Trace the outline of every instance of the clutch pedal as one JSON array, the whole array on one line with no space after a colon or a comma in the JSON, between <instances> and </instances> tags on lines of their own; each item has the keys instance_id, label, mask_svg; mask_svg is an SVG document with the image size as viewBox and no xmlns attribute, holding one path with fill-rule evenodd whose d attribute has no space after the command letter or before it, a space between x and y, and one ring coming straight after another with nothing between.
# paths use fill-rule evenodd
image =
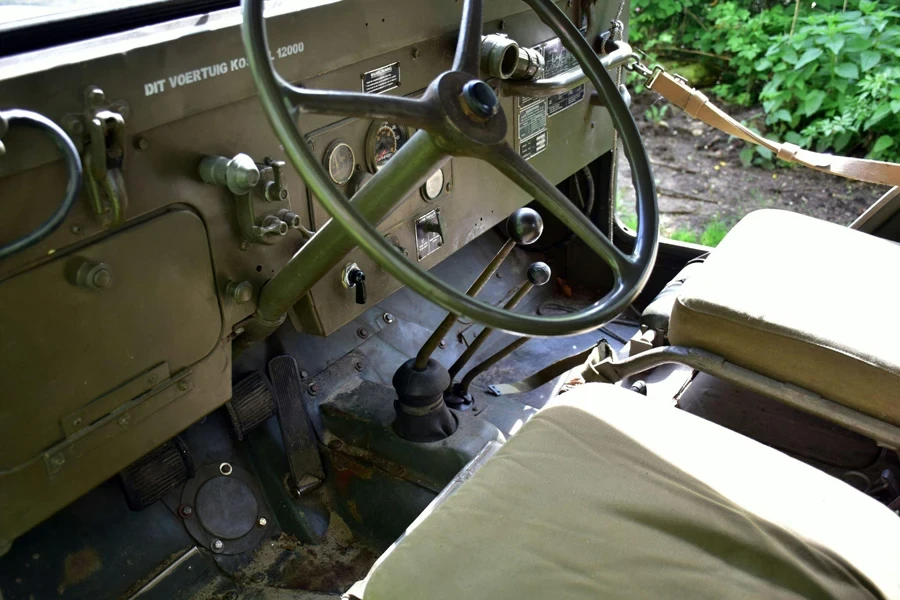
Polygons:
<instances>
[{"instance_id":1,"label":"clutch pedal","mask_svg":"<svg viewBox=\"0 0 900 600\"><path fill-rule=\"evenodd\" d=\"M267 366L274 387L277 413L292 478L292 492L299 496L318 487L324 480L324 472L315 436L304 401L305 394L295 359L287 354L273 358Z\"/></svg>"},{"instance_id":2,"label":"clutch pedal","mask_svg":"<svg viewBox=\"0 0 900 600\"><path fill-rule=\"evenodd\" d=\"M169 491L193 476L194 468L185 444L178 437L152 451L123 470L119 475L129 507L136 511L142 510L158 500Z\"/></svg>"},{"instance_id":3,"label":"clutch pedal","mask_svg":"<svg viewBox=\"0 0 900 600\"><path fill-rule=\"evenodd\" d=\"M271 384L265 374L259 371L255 371L233 386L232 398L226 405L237 439L242 440L247 433L274 415L276 411L274 396Z\"/></svg>"}]
</instances>

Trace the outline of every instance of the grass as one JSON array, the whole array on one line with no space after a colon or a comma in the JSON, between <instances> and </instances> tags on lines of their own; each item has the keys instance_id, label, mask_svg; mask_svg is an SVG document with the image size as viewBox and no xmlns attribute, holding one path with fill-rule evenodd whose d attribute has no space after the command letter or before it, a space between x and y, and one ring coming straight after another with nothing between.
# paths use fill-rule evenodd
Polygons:
<instances>
[{"instance_id":1,"label":"grass","mask_svg":"<svg viewBox=\"0 0 900 600\"><path fill-rule=\"evenodd\" d=\"M679 228L665 235L669 239L682 242L698 244L710 247L716 247L722 240L731 228L729 224L722 220L718 219L713 219L706 224L700 232L684 228ZM637 217L635 214L628 213L624 214L620 214L619 218L622 224L633 231L637 231Z\"/></svg>"}]
</instances>

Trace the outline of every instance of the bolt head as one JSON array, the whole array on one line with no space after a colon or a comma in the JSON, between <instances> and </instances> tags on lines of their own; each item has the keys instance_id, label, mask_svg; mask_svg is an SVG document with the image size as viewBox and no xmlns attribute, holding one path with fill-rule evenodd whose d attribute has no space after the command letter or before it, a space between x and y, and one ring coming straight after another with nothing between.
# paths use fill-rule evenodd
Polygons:
<instances>
[{"instance_id":1,"label":"bolt head","mask_svg":"<svg viewBox=\"0 0 900 600\"><path fill-rule=\"evenodd\" d=\"M109 271L104 268L100 268L93 273L92 278L92 285L98 289L104 289L109 287L112 282L112 277Z\"/></svg>"},{"instance_id":2,"label":"bolt head","mask_svg":"<svg viewBox=\"0 0 900 600\"><path fill-rule=\"evenodd\" d=\"M412 56L415 60L416 59L420 58L421 54L421 52L419 48L413 48L412 52Z\"/></svg>"},{"instance_id":3,"label":"bolt head","mask_svg":"<svg viewBox=\"0 0 900 600\"><path fill-rule=\"evenodd\" d=\"M181 391L185 391L187 390L189 386L189 381L186 379L182 379L184 380L179 381L177 385L178 389Z\"/></svg>"},{"instance_id":4,"label":"bolt head","mask_svg":"<svg viewBox=\"0 0 900 600\"><path fill-rule=\"evenodd\" d=\"M140 150L146 150L149 146L149 141L145 138L141 136L141 137L136 138L135 143L135 147Z\"/></svg>"},{"instance_id":5,"label":"bolt head","mask_svg":"<svg viewBox=\"0 0 900 600\"><path fill-rule=\"evenodd\" d=\"M220 551L224 549L224 544L221 540L217 539L216 539L211 542L211 546L212 550L216 551Z\"/></svg>"},{"instance_id":6,"label":"bolt head","mask_svg":"<svg viewBox=\"0 0 900 600\"><path fill-rule=\"evenodd\" d=\"M384 313L383 318L384 322L388 324L392 324L395 320L394 316L390 313Z\"/></svg>"},{"instance_id":7,"label":"bolt head","mask_svg":"<svg viewBox=\"0 0 900 600\"><path fill-rule=\"evenodd\" d=\"M446 348L447 344L445 340L441 340L438 345L439 345L440 348Z\"/></svg>"},{"instance_id":8,"label":"bolt head","mask_svg":"<svg viewBox=\"0 0 900 600\"><path fill-rule=\"evenodd\" d=\"M182 505L179 510L179 514L184 518L189 517L193 515L193 508L189 505Z\"/></svg>"},{"instance_id":9,"label":"bolt head","mask_svg":"<svg viewBox=\"0 0 900 600\"><path fill-rule=\"evenodd\" d=\"M363 369L363 367L362 363L358 362L357 361L354 365L355 370L360 371L364 370Z\"/></svg>"},{"instance_id":10,"label":"bolt head","mask_svg":"<svg viewBox=\"0 0 900 600\"><path fill-rule=\"evenodd\" d=\"M304 370L302 370L301 369L300 374L301 379L306 379L308 376L308 372Z\"/></svg>"},{"instance_id":11,"label":"bolt head","mask_svg":"<svg viewBox=\"0 0 900 600\"><path fill-rule=\"evenodd\" d=\"M365 328L360 328L356 331L359 337L364 339L368 337L369 335L369 331Z\"/></svg>"},{"instance_id":12,"label":"bolt head","mask_svg":"<svg viewBox=\"0 0 900 600\"><path fill-rule=\"evenodd\" d=\"M307 387L308 391L311 395L316 395L318 392L318 388L317 384L311 384Z\"/></svg>"},{"instance_id":13,"label":"bolt head","mask_svg":"<svg viewBox=\"0 0 900 600\"><path fill-rule=\"evenodd\" d=\"M265 527L267 524L267 519L264 517L260 517L257 522L258 527Z\"/></svg>"},{"instance_id":14,"label":"bolt head","mask_svg":"<svg viewBox=\"0 0 900 600\"><path fill-rule=\"evenodd\" d=\"M241 304L245 303L251 300L254 292L252 283L248 281L243 281L241 282L230 282L227 286L226 291L236 303Z\"/></svg>"}]
</instances>

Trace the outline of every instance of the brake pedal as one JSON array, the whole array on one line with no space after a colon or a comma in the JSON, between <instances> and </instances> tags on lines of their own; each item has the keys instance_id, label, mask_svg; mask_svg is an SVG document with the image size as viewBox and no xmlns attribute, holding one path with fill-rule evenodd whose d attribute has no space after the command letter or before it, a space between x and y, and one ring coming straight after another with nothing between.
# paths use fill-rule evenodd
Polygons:
<instances>
[{"instance_id":1,"label":"brake pedal","mask_svg":"<svg viewBox=\"0 0 900 600\"><path fill-rule=\"evenodd\" d=\"M293 357L285 355L273 358L267 366L274 388L277 413L292 478L292 492L299 496L318 487L324 480L324 472L315 436L304 401L304 391L296 362Z\"/></svg>"},{"instance_id":2,"label":"brake pedal","mask_svg":"<svg viewBox=\"0 0 900 600\"><path fill-rule=\"evenodd\" d=\"M274 415L276 411L274 396L271 384L265 374L259 371L255 371L233 386L232 398L226 405L237 439L242 440L247 433Z\"/></svg>"}]
</instances>

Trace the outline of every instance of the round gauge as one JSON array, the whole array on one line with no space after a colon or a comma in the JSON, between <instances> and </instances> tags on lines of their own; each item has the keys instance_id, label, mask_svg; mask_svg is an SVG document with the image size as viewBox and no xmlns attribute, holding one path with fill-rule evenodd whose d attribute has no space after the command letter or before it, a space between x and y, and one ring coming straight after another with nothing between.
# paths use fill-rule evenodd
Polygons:
<instances>
[{"instance_id":1,"label":"round gauge","mask_svg":"<svg viewBox=\"0 0 900 600\"><path fill-rule=\"evenodd\" d=\"M405 144L409 137L409 131L404 127L387 121L377 121L370 127L367 138L367 160L370 170L375 172L382 168L393 155Z\"/></svg>"},{"instance_id":2,"label":"round gauge","mask_svg":"<svg viewBox=\"0 0 900 600\"><path fill-rule=\"evenodd\" d=\"M324 162L330 177L335 184L343 185L348 182L354 173L355 161L355 157L352 148L346 143L338 140L331 143L326 151Z\"/></svg>"},{"instance_id":3,"label":"round gauge","mask_svg":"<svg viewBox=\"0 0 900 600\"><path fill-rule=\"evenodd\" d=\"M428 201L433 201L441 194L444 184L444 177L442 169L439 169L426 180L421 189L423 197Z\"/></svg>"}]
</instances>

